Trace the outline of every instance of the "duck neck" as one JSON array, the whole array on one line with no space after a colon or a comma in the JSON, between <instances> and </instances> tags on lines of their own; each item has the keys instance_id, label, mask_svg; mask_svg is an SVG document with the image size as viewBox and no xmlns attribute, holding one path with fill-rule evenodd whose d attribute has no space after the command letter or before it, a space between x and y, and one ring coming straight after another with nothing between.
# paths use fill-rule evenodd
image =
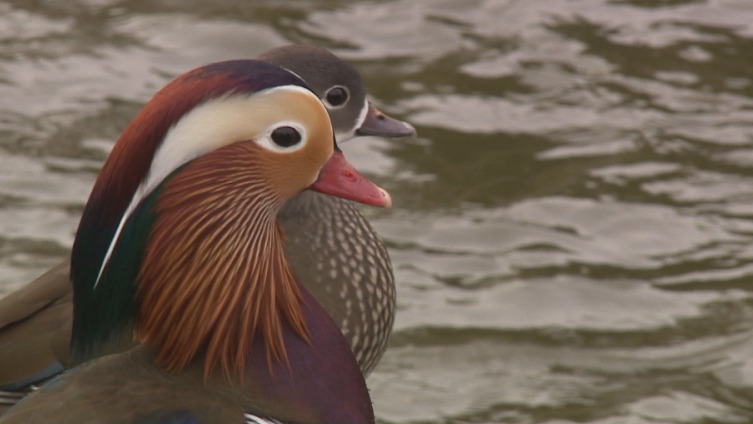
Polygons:
<instances>
[{"instance_id":1,"label":"duck neck","mask_svg":"<svg viewBox=\"0 0 753 424\"><path fill-rule=\"evenodd\" d=\"M94 293L101 296L98 301L76 306L79 310L80 321L96 327L96 332L75 331L74 348L83 346L90 357L108 349L101 346L126 337L132 337L152 350L159 365L172 372L179 371L202 359L205 378L219 367L225 376L242 378L254 339L262 340L268 362L287 362L287 357L282 332L283 323L287 323L299 337L307 339L307 328L301 312L301 295L284 255L282 236L275 219L283 201L261 175L260 166L249 161L255 156L239 149L254 148L255 144L250 142L230 145L195 160L174 172L140 203L128 219ZM115 290L121 290L118 296L106 297ZM128 324L123 324L125 314L129 314Z\"/></svg>"},{"instance_id":2,"label":"duck neck","mask_svg":"<svg viewBox=\"0 0 753 424\"><path fill-rule=\"evenodd\" d=\"M243 161L235 166L234 157L250 157L233 151L244 146L240 144L192 162L167 182L154 206L155 219L144 253L138 277L137 297L139 305L135 330L139 340L155 351L157 361L169 371L180 371L200 355L203 359L205 378L218 366L227 377L236 375L242 378L253 341L257 337L261 338L270 367L274 361L287 362L282 323L287 322L300 337L307 338L307 331L301 310L301 295L284 255L282 235L276 221L276 214L282 204L253 165Z\"/></svg>"}]
</instances>

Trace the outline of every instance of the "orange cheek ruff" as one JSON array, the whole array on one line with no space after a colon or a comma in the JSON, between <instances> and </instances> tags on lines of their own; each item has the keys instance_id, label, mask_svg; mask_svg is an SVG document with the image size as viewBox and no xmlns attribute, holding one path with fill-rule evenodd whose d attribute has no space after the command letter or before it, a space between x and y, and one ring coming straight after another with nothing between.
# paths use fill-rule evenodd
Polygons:
<instances>
[{"instance_id":1,"label":"orange cheek ruff","mask_svg":"<svg viewBox=\"0 0 753 424\"><path fill-rule=\"evenodd\" d=\"M204 374L207 379L218 366L227 377L236 375L242 378L254 337L263 337L269 368L276 361L288 363L281 327L286 323L300 336L307 340L308 334L301 310L301 295L286 262L281 235L275 220L276 213L283 200L265 181L258 153L259 146L251 141L226 146L192 162L166 183L154 211L158 215L149 238L138 280L138 294L141 305L136 324L137 337L154 351L157 362L172 372L183 370L199 355L204 356Z\"/></svg>"}]
</instances>

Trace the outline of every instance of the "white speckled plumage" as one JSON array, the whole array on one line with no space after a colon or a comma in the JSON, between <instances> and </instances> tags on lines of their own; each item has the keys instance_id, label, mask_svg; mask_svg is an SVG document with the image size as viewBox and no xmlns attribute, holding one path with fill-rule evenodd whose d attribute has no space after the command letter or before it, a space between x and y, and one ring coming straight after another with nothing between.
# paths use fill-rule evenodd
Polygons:
<instances>
[{"instance_id":1,"label":"white speckled plumage","mask_svg":"<svg viewBox=\"0 0 753 424\"><path fill-rule=\"evenodd\" d=\"M351 202L310 192L304 192L286 205L278 216L287 236L285 248L296 277L308 287L317 287L312 293L332 315L349 341L360 366L366 375L370 373L384 353L394 320L395 300L395 284L388 252L381 238L362 215L356 205ZM302 250L311 251L307 255L295 254ZM333 291L338 296L330 296Z\"/></svg>"}]
</instances>

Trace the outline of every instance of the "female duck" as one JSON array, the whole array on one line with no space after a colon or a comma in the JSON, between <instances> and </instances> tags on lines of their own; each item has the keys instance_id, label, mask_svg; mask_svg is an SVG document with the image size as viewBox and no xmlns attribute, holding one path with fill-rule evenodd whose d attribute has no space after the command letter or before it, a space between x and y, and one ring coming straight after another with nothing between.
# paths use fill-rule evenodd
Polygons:
<instances>
[{"instance_id":1,"label":"female duck","mask_svg":"<svg viewBox=\"0 0 753 424\"><path fill-rule=\"evenodd\" d=\"M296 279L308 289L333 317L350 343L364 374L368 375L380 358L386 346L394 318L395 288L390 260L384 243L352 202L306 190L286 203L278 217L285 235L285 250ZM0 369L0 389L17 390L55 374L73 363L69 357L72 316L72 293L69 278L69 261L65 261L31 283L0 300L0 356L3 360ZM361 77L354 68L324 49L309 46L291 45L270 50L259 57L265 61L277 64L304 78L309 86L323 102L330 116L338 141L346 140L354 135L366 134L396 137L410 136L416 134L412 126L384 115L369 103ZM343 227L357 233L359 237L343 237ZM12 404L18 396L9 392L7 402ZM354 259L348 252L362 252L361 256ZM0 412L4 398L0 391Z\"/></svg>"}]
</instances>

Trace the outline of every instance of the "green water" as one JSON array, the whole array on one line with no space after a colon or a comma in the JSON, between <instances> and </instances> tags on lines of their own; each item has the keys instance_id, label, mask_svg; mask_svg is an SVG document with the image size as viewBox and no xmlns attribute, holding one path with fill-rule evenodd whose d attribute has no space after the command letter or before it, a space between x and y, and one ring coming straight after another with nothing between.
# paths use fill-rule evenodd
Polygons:
<instances>
[{"instance_id":1,"label":"green water","mask_svg":"<svg viewBox=\"0 0 753 424\"><path fill-rule=\"evenodd\" d=\"M753 423L753 61L753 2L746 0L686 1L677 0L363 1L123 1L101 0L50 2L19 0L0 2L0 294L29 281L67 255L84 201L113 141L146 100L169 79L201 63L250 56L287 42L313 43L331 49L360 69L375 102L390 114L414 123L420 134L416 140L359 139L343 146L348 158L393 194L393 210L364 210L390 246L398 285L398 314L390 350L368 381L380 423Z\"/></svg>"}]
</instances>

